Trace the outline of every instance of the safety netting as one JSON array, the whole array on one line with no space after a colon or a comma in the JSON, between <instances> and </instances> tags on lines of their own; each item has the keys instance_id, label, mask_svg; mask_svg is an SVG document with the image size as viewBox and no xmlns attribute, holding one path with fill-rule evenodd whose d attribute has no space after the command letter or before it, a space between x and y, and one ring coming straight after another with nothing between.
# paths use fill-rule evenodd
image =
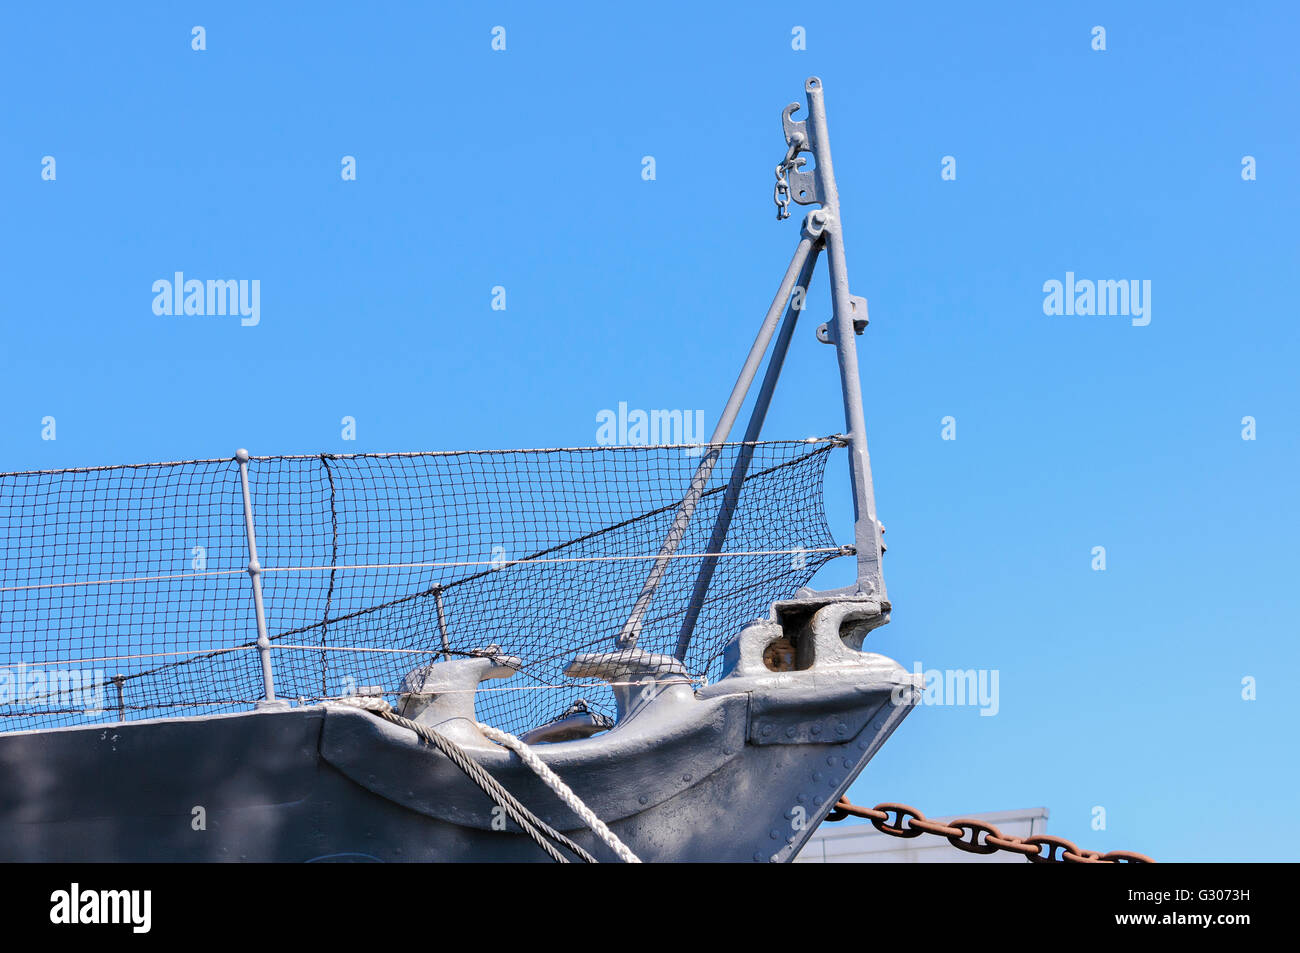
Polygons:
<instances>
[{"instance_id":1,"label":"safety netting","mask_svg":"<svg viewBox=\"0 0 1300 953\"><path fill-rule=\"evenodd\" d=\"M684 663L700 681L718 677L724 646L746 625L804 586L827 561L846 552L833 541L822 504L824 467L840 438L719 445L253 457L247 461L248 509L239 462L225 459L0 474L0 731L245 711L265 695L246 524L252 514L275 693L297 705L362 693L394 697L411 670L490 648L521 660L513 678L484 683L475 697L479 719L516 733L537 727L582 698L595 713L614 713L609 687L563 674L576 653L612 651L655 565L664 567L641 623L637 648L672 655L736 461L752 455ZM698 502L671 559L660 556L694 483Z\"/></svg>"}]
</instances>

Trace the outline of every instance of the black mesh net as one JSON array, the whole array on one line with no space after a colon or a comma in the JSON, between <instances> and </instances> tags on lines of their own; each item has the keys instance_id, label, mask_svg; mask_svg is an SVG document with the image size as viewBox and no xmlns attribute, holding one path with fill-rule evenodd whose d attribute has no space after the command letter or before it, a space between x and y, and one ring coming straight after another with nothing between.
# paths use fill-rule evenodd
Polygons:
<instances>
[{"instance_id":1,"label":"black mesh net","mask_svg":"<svg viewBox=\"0 0 1300 953\"><path fill-rule=\"evenodd\" d=\"M605 447L555 450L253 457L248 474L276 694L297 704L375 690L394 695L406 672L494 645L523 663L515 677L483 684L476 701L479 718L516 733L538 726L583 697L595 712L613 713L609 688L563 675L575 653L613 649L704 457L699 447ZM0 731L245 710L264 695L239 464L225 460L0 474ZM823 471L836 439L750 443L753 458L685 661L688 671L704 680L718 676L724 645L775 600L791 596L837 554L822 506ZM671 655L732 469L743 444L712 449L717 459L689 525L644 615L638 648Z\"/></svg>"}]
</instances>

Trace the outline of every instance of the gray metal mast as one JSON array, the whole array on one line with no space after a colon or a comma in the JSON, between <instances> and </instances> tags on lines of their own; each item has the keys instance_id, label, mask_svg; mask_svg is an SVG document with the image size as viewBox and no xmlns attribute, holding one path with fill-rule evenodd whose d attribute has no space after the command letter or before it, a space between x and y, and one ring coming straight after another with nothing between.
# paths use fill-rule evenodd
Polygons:
<instances>
[{"instance_id":1,"label":"gray metal mast","mask_svg":"<svg viewBox=\"0 0 1300 953\"><path fill-rule=\"evenodd\" d=\"M720 554L761 430L818 256L826 251L831 284L833 319L817 329L818 340L835 345L841 380L853 501L857 576L855 585L823 595L860 598L880 603L880 623L887 621L889 608L881 568L881 528L876 513L855 338L867 325L867 300L850 293L838 196L831 157L822 82L812 76L804 83L809 112L806 122L792 119L801 104L791 103L781 114L788 151L776 171L775 197L779 219L787 218L789 203L822 206L804 219L799 243L717 425L665 541L617 642L622 649L635 646L646 610L681 541L737 417L784 309L785 316L714 526L705 558L698 574L679 635L675 655L684 660ZM812 154L815 165L813 171L803 171L803 152ZM803 290L792 299L796 286Z\"/></svg>"},{"instance_id":2,"label":"gray metal mast","mask_svg":"<svg viewBox=\"0 0 1300 953\"><path fill-rule=\"evenodd\" d=\"M782 115L787 142L793 145L802 135L816 163L812 174L796 168L789 173L790 193L797 204L820 204L827 217L822 236L827 252L834 320L819 330L819 339L836 346L844 403L855 518L855 539L858 567L856 593L881 600L882 606L888 601L881 568L881 526L877 517L867 440L855 336L864 330L868 321L866 299L850 294L838 193L834 177L822 83L815 75L804 83L810 115L805 123L791 119L799 104L790 104Z\"/></svg>"}]
</instances>

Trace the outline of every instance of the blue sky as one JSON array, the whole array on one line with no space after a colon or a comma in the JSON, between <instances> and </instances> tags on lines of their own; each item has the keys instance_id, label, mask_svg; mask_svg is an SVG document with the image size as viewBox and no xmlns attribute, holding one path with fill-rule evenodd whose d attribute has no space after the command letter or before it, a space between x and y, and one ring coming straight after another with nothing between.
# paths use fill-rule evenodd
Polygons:
<instances>
[{"instance_id":1,"label":"blue sky","mask_svg":"<svg viewBox=\"0 0 1300 953\"><path fill-rule=\"evenodd\" d=\"M894 621L867 644L909 667L998 670L998 716L959 706L918 707L850 792L855 801L905 800L934 815L1046 805L1050 831L1096 849L1133 848L1163 859L1295 859L1300 833L1280 823L1296 807L1297 627L1297 277L1297 11L1288 4L747 5L729 13L692 4L454 6L219 3L7 8L0 16L0 247L5 345L0 362L0 470L261 453L590 445L602 408L702 408L712 424L788 259L799 225L774 221L771 171L784 152L778 115L812 73L824 78L854 292L870 299L872 323L859 345ZM833 352L799 334L765 433L796 438L842 430ZM260 323L154 315L152 283L179 270L192 277L260 279ZM1124 316L1045 316L1043 282L1077 277L1151 281L1151 324L1137 328ZM851 539L845 488L833 479L827 505L841 539ZM813 314L829 308L823 274L809 297ZM57 441L41 440L43 416L57 418ZM341 180L342 156L356 157L356 181ZM491 310L492 287L506 287L507 310ZM342 416L357 419L356 441L341 439ZM942 417L956 418L957 440L941 440ZM191 50L192 26L206 28L206 50ZM1106 571L1091 569L1093 546L1106 547ZM490 49L495 25L506 27L506 51ZM956 158L956 180L940 178L943 156ZM793 27L805 27L807 50L791 49ZM1257 700L1241 699L1244 677L1257 679ZM1256 418L1257 440L1242 440L1244 416ZM1255 157L1257 179L1242 179L1242 157ZM1091 49L1096 25L1106 27L1106 51ZM1106 808L1106 830L1092 830L1093 807ZM655 157L656 179L641 178L644 155Z\"/></svg>"}]
</instances>

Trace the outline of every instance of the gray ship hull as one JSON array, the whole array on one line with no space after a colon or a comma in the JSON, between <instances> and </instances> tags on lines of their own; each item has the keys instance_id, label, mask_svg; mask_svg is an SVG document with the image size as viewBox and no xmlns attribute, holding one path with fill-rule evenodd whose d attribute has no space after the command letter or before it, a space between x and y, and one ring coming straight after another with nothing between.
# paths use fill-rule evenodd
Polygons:
<instances>
[{"instance_id":1,"label":"gray ship hull","mask_svg":"<svg viewBox=\"0 0 1300 953\"><path fill-rule=\"evenodd\" d=\"M329 703L298 708L0 734L0 859L8 861L527 861L547 859L532 841L493 812L493 804L445 758L410 731L354 706ZM536 746L535 750L642 860L650 861L789 861L909 710L910 676L891 660L852 649L839 638L840 610L820 652L811 651L816 625L806 627L802 669L773 673L763 662L764 649L783 634L779 623L756 623L733 644L734 663L726 678L699 690L668 678L622 714L616 727L593 737ZM604 861L613 856L512 752L475 737L473 722L464 717L439 718L435 695L424 720L456 740L530 809Z\"/></svg>"}]
</instances>

